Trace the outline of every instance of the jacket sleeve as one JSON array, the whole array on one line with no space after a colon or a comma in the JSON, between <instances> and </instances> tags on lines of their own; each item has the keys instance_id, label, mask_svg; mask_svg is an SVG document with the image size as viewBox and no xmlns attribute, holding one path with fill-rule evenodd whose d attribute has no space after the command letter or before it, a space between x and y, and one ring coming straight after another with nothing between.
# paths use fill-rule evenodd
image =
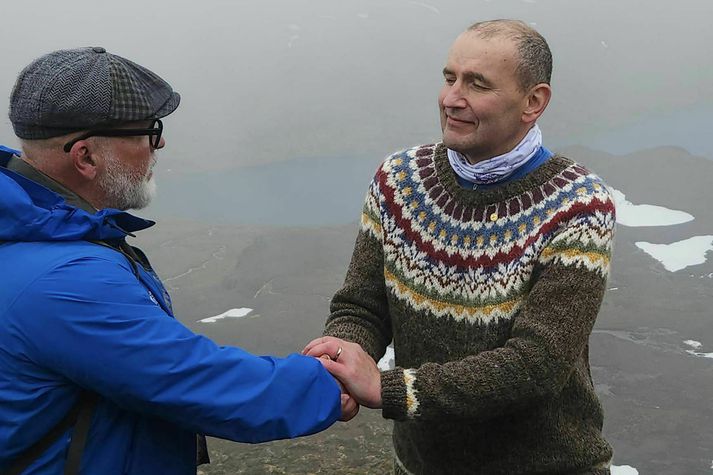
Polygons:
<instances>
[{"instance_id":1,"label":"jacket sleeve","mask_svg":"<svg viewBox=\"0 0 713 475\"><path fill-rule=\"evenodd\" d=\"M328 427L340 417L340 391L333 377L313 358L296 355L280 358L252 355L236 347L218 346L208 338L195 334L156 305L128 267L104 257L85 257L68 262L47 272L24 291L14 303L14 314L25 316L17 330L29 350L26 357L81 386L92 390L127 410L164 418L193 431L241 442L259 442L311 434Z\"/></svg>"},{"instance_id":2,"label":"jacket sleeve","mask_svg":"<svg viewBox=\"0 0 713 475\"><path fill-rule=\"evenodd\" d=\"M382 356L392 337L390 318L384 276L384 267L382 243L383 237L379 206L378 173L371 185L366 197L361 216L359 229L351 260L343 287L334 294L324 334L359 343L366 352L377 362Z\"/></svg>"},{"instance_id":3,"label":"jacket sleeve","mask_svg":"<svg viewBox=\"0 0 713 475\"><path fill-rule=\"evenodd\" d=\"M502 347L443 364L427 363L417 368L397 368L382 373L383 417L400 420L416 419L425 420L459 418L485 420L515 411L557 396L568 381L587 343L605 292L605 284L609 269L614 222L613 205L608 209L574 216L541 253L537 267L540 273L513 324L510 337Z\"/></svg>"}]
</instances>

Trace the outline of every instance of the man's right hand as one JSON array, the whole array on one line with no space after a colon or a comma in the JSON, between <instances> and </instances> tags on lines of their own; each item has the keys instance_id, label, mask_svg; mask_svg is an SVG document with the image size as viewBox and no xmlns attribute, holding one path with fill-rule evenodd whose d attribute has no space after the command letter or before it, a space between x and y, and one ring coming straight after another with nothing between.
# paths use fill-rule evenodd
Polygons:
<instances>
[{"instance_id":1,"label":"man's right hand","mask_svg":"<svg viewBox=\"0 0 713 475\"><path fill-rule=\"evenodd\" d=\"M346 341L330 336L325 336L314 340L305 347L303 354L318 357L327 370L341 382L352 397L360 404L370 408L377 409L381 408L381 374L375 362L362 348L359 344Z\"/></svg>"}]
</instances>

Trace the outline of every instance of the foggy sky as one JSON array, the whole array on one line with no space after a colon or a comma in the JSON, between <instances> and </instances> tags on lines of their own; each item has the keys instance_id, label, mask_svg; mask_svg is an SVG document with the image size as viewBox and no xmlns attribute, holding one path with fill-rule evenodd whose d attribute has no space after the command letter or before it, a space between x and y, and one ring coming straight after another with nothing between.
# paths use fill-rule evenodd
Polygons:
<instances>
[{"instance_id":1,"label":"foggy sky","mask_svg":"<svg viewBox=\"0 0 713 475\"><path fill-rule=\"evenodd\" d=\"M677 145L713 159L713 147L703 141L711 127L706 120L713 105L713 61L707 51L713 42L713 2L707 0L661 1L565 0L459 1L416 0L352 1L302 0L203 1L129 0L120 3L82 0L52 1L29 0L21 2L3 2L0 47L2 54L0 143L16 144L6 113L9 92L19 70L36 57L54 49L98 45L153 69L170 82L183 98L181 107L165 121L168 144L158 171L185 174L301 158L323 157L367 157L375 161L398 149L439 138L436 99L448 47L457 34L474 21L503 17L518 18L531 23L548 39L554 54L554 98L541 122L546 144L552 147L579 144L625 152L657 145Z\"/></svg>"}]
</instances>

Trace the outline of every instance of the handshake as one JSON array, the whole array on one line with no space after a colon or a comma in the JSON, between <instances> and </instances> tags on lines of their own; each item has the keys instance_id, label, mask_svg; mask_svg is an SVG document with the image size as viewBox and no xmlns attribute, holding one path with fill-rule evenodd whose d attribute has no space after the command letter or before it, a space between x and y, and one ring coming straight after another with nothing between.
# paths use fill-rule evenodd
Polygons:
<instances>
[{"instance_id":1,"label":"handshake","mask_svg":"<svg viewBox=\"0 0 713 475\"><path fill-rule=\"evenodd\" d=\"M358 413L360 405L374 409L381 409L381 375L376 363L369 354L365 352L359 344L346 341L334 337L326 336L311 341L303 350L301 354L317 357L322 364L337 380L342 391L341 400L342 421L347 421L351 419Z\"/></svg>"}]
</instances>

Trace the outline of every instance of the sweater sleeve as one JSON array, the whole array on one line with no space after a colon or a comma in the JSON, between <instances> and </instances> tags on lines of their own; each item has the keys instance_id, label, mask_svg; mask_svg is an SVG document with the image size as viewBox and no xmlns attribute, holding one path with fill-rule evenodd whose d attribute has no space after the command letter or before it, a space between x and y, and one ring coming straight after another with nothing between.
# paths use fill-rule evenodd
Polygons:
<instances>
[{"instance_id":1,"label":"sweater sleeve","mask_svg":"<svg viewBox=\"0 0 713 475\"><path fill-rule=\"evenodd\" d=\"M397 368L382 373L383 417L400 420L410 419L465 418L484 420L512 412L557 396L566 384L578 360L585 349L605 292L606 279L608 275L615 218L610 200L604 208L585 211L571 218L543 250L535 269L539 274L520 311L515 317L510 337L502 347L443 364L427 363L418 368Z\"/></svg>"},{"instance_id":2,"label":"sweater sleeve","mask_svg":"<svg viewBox=\"0 0 713 475\"><path fill-rule=\"evenodd\" d=\"M124 409L169 420L189 430L241 442L258 442L310 434L327 428L340 417L340 391L335 381L316 359L297 355L281 358L253 355L235 347L217 345L209 339L194 333L164 311L139 282L128 267L100 257L84 257L67 262L47 272L24 291L14 303L13 314L21 318L8 329L24 340L25 358L61 377L68 384L72 383L96 392Z\"/></svg>"},{"instance_id":3,"label":"sweater sleeve","mask_svg":"<svg viewBox=\"0 0 713 475\"><path fill-rule=\"evenodd\" d=\"M388 344L392 338L390 319L385 284L382 242L383 238L382 224L379 205L378 173L377 178L373 180L366 197L361 216L359 229L353 253L343 287L336 292L332 300L324 334L359 343L366 352L376 361L382 357Z\"/></svg>"}]
</instances>

